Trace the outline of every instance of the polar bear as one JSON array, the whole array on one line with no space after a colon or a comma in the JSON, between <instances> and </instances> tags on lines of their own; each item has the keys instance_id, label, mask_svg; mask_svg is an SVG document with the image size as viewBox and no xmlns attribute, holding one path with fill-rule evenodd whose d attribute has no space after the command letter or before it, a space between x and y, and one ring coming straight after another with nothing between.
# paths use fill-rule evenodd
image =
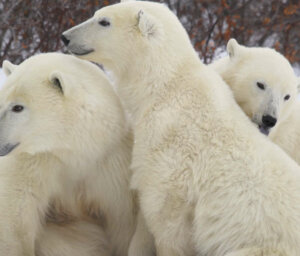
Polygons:
<instances>
[{"instance_id":1,"label":"polar bear","mask_svg":"<svg viewBox=\"0 0 300 256\"><path fill-rule=\"evenodd\" d=\"M230 89L216 72L202 64L190 41L186 32L175 15L163 4L144 1L130 1L102 8L89 20L64 32L62 37L70 52L81 58L98 62L114 72L119 93L126 108L132 115L135 141L133 148L131 187L138 191L141 210L147 226L154 238L158 256L212 255L217 256L274 256L285 255L293 256L300 255L300 167L279 148L258 131L236 103Z\"/></svg>"},{"instance_id":2,"label":"polar bear","mask_svg":"<svg viewBox=\"0 0 300 256\"><path fill-rule=\"evenodd\" d=\"M235 99L244 111L257 126L262 133L269 135L270 139L286 151L295 160L300 164L300 103L298 98L298 94L300 90L300 79L297 79L289 62L281 54L270 48L266 48L246 47L238 44L235 39L230 39L227 45L228 56L214 62L211 67L215 69L232 89Z\"/></svg>"},{"instance_id":3,"label":"polar bear","mask_svg":"<svg viewBox=\"0 0 300 256\"><path fill-rule=\"evenodd\" d=\"M69 55L49 53L31 57L18 66L5 61L2 67L8 76L0 95L1 116L0 123L0 155L5 157L0 158L0 255L23 256L42 256L57 255L120 256L127 255L128 247L135 228L135 211L134 196L129 187L131 172L129 168L132 148L132 135L120 101L104 74L97 66Z\"/></svg>"}]
</instances>

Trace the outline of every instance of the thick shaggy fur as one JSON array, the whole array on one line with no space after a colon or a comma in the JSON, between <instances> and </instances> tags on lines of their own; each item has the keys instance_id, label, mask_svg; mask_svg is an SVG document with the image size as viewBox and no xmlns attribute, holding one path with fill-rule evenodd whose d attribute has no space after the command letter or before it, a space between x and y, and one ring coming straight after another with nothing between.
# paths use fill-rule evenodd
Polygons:
<instances>
[{"instance_id":1,"label":"thick shaggy fur","mask_svg":"<svg viewBox=\"0 0 300 256\"><path fill-rule=\"evenodd\" d=\"M210 66L219 73L232 90L235 98L237 102L243 110L258 127L262 124L262 119L263 115L270 115L277 119L276 125L269 130L269 138L283 149L295 160L300 164L300 102L298 97L300 85L300 78L297 79L289 62L280 54L274 50L269 48L249 47L241 46L232 38L228 43L227 48L229 56L216 61ZM257 87L257 82L263 83L265 87L263 90ZM289 96L287 100L284 97Z\"/></svg>"},{"instance_id":2,"label":"thick shaggy fur","mask_svg":"<svg viewBox=\"0 0 300 256\"><path fill-rule=\"evenodd\" d=\"M293 107L291 113L286 116L274 129L270 134L270 139L278 145L283 149L300 165L300 108L300 103L299 98Z\"/></svg>"},{"instance_id":3,"label":"thick shaggy fur","mask_svg":"<svg viewBox=\"0 0 300 256\"><path fill-rule=\"evenodd\" d=\"M11 153L0 159L0 254L13 256L96 255L127 255L129 243L134 231L134 219L135 213L133 196L129 189L129 181L131 174L128 167L131 159L132 140L130 130L126 123L125 115L120 102L101 70L94 65L71 56L53 53L33 56L18 66L7 62L3 65L8 77L1 94L0 150L3 154L9 145L19 144ZM13 112L14 105L24 106L23 111Z\"/></svg>"},{"instance_id":4,"label":"thick shaggy fur","mask_svg":"<svg viewBox=\"0 0 300 256\"><path fill-rule=\"evenodd\" d=\"M37 256L46 256L50 255L57 256L63 255L74 256L111 256L112 254L109 242L107 236L103 230L93 223L84 221L77 221L75 222L69 223L61 225L57 225L57 223L52 224L48 223L46 228L42 229L37 238L36 247L35 251Z\"/></svg>"},{"instance_id":5,"label":"thick shaggy fur","mask_svg":"<svg viewBox=\"0 0 300 256\"><path fill-rule=\"evenodd\" d=\"M174 14L164 6L157 3L133 1L106 7L98 11L90 20L63 33L70 42L68 46L70 51L86 59L97 61L115 73L120 95L133 118L135 140L132 163L133 172L132 187L138 191L142 211L148 227L153 235L159 256L182 256L186 255L217 256L255 256L259 255L274 256L275 252L279 255L300 256L300 167L279 148L258 132L235 102L230 90L218 74L201 63L190 42L187 34ZM105 18L110 21L110 26L102 26L100 21Z\"/></svg>"}]
</instances>

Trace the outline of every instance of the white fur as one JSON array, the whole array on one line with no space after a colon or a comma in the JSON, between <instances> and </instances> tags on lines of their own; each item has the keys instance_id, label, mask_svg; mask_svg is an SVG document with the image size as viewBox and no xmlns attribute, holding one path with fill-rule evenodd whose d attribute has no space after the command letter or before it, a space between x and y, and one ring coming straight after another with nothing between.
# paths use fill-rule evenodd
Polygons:
<instances>
[{"instance_id":1,"label":"white fur","mask_svg":"<svg viewBox=\"0 0 300 256\"><path fill-rule=\"evenodd\" d=\"M269 138L287 152L293 159L300 163L300 103L298 97L300 81L296 77L290 64L284 57L273 49L252 47L251 48L239 45L233 38L228 43L227 50L230 57L226 57L215 62L211 65L222 77L232 90L236 100L240 106L253 122L259 125L264 114L269 114L273 116L277 119L277 123L270 131ZM257 81L263 82L266 86L266 90L260 90L256 85ZM290 95L290 99L286 101L284 99L285 95Z\"/></svg>"},{"instance_id":2,"label":"white fur","mask_svg":"<svg viewBox=\"0 0 300 256\"><path fill-rule=\"evenodd\" d=\"M59 256L65 255L72 256L112 256L110 245L108 241L107 237L103 229L101 229L93 223L83 221L81 222L77 221L77 222L60 225L54 224L48 224L46 228L42 229L40 234L38 235L36 243L35 255L42 256L46 256L50 255Z\"/></svg>"},{"instance_id":3,"label":"white fur","mask_svg":"<svg viewBox=\"0 0 300 256\"><path fill-rule=\"evenodd\" d=\"M133 118L135 140L132 163L133 172L132 187L138 191L141 209L147 225L154 237L158 256L171 256L198 255L205 256L223 256L227 253L236 256L246 255L251 256L262 254L266 256L274 256L274 251L278 251L283 255L300 256L300 168L278 147L269 141L256 130L235 102L230 90L216 73L201 63L190 42L187 34L174 14L163 5L144 1L117 4L98 10L90 21L63 33L70 40L69 51L81 47L95 50L80 57L101 63L115 73L120 95ZM139 23L139 15L141 11L145 14L147 31L151 31L150 36L142 32ZM112 22L109 27L94 26L104 16Z\"/></svg>"},{"instance_id":4,"label":"white fur","mask_svg":"<svg viewBox=\"0 0 300 256\"><path fill-rule=\"evenodd\" d=\"M133 237L131 241L128 253L129 256L141 256L145 255L150 256L155 256L156 252L155 248L154 241L152 234L150 233L143 216L141 212L141 210L138 215L137 222L137 227Z\"/></svg>"},{"instance_id":5,"label":"white fur","mask_svg":"<svg viewBox=\"0 0 300 256\"><path fill-rule=\"evenodd\" d=\"M133 196L129 189L129 181L131 174L129 167L131 156L132 138L121 104L103 73L99 68L92 64L67 55L49 53L32 57L8 72L8 77L0 96L1 115L0 126L0 143L1 153L5 152L3 145L19 144L11 153L0 159L0 255L20 256L24 255L28 256L111 255L121 256L126 255L135 226L135 213ZM24 111L15 114L11 109L16 104L24 106ZM21 124L15 128L14 124Z\"/></svg>"},{"instance_id":6,"label":"white fur","mask_svg":"<svg viewBox=\"0 0 300 256\"><path fill-rule=\"evenodd\" d=\"M299 100L297 100L291 112L288 116L284 118L284 120L279 123L274 131L270 133L270 139L275 143L281 147L283 149L296 161L300 164L300 104Z\"/></svg>"},{"instance_id":7,"label":"white fur","mask_svg":"<svg viewBox=\"0 0 300 256\"><path fill-rule=\"evenodd\" d=\"M10 75L16 67L17 66L13 64L7 60L4 60L3 65L2 67L4 72L6 76Z\"/></svg>"}]
</instances>

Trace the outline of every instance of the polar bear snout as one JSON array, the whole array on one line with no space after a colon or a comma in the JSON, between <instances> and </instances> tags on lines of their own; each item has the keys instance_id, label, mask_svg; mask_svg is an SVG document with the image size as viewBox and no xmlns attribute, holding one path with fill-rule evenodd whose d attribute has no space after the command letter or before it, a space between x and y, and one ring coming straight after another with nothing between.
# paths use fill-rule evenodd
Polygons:
<instances>
[{"instance_id":1,"label":"polar bear snout","mask_svg":"<svg viewBox=\"0 0 300 256\"><path fill-rule=\"evenodd\" d=\"M64 44L67 48L69 52L75 55L80 56L86 55L90 53L94 52L94 49L90 48L86 48L85 46L77 44L73 41L77 41L75 40L71 40L71 35L69 36L65 34L67 33L63 33L61 36L61 39Z\"/></svg>"},{"instance_id":2,"label":"polar bear snout","mask_svg":"<svg viewBox=\"0 0 300 256\"><path fill-rule=\"evenodd\" d=\"M63 43L67 48L69 52L75 55L80 56L86 55L94 51L93 47L91 47L91 43L87 42L87 38L91 39L90 31L94 24L91 20L88 20L84 22L63 32L61 36L61 39Z\"/></svg>"},{"instance_id":3,"label":"polar bear snout","mask_svg":"<svg viewBox=\"0 0 300 256\"><path fill-rule=\"evenodd\" d=\"M0 156L5 156L7 155L17 147L20 143L13 144L7 143L8 144L0 145Z\"/></svg>"},{"instance_id":4,"label":"polar bear snout","mask_svg":"<svg viewBox=\"0 0 300 256\"><path fill-rule=\"evenodd\" d=\"M275 126L277 122L277 119L270 115L265 115L262 117L262 121L263 125L265 125L267 127L271 128Z\"/></svg>"},{"instance_id":5,"label":"polar bear snout","mask_svg":"<svg viewBox=\"0 0 300 256\"><path fill-rule=\"evenodd\" d=\"M261 119L261 122L256 122L255 120L251 120L255 123L257 123L259 129L261 133L262 133L268 136L272 128L276 125L277 121L277 118L270 115L263 115Z\"/></svg>"},{"instance_id":6,"label":"polar bear snout","mask_svg":"<svg viewBox=\"0 0 300 256\"><path fill-rule=\"evenodd\" d=\"M61 39L65 46L69 46L68 45L70 42L70 40L66 38L66 36L62 34L61 37Z\"/></svg>"}]
</instances>

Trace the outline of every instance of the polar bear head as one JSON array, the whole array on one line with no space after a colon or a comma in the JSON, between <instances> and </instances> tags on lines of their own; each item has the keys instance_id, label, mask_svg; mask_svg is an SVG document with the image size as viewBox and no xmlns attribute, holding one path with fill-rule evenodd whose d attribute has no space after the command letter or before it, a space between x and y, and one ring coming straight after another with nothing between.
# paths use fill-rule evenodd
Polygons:
<instances>
[{"instance_id":1,"label":"polar bear head","mask_svg":"<svg viewBox=\"0 0 300 256\"><path fill-rule=\"evenodd\" d=\"M244 111L258 127L261 132L268 135L271 130L275 130L278 124L286 118L290 113L297 99L299 86L300 82L295 75L290 63L280 54L274 50L269 48L251 48L239 45L235 39L231 39L227 45L227 51L230 56L218 61L212 65L216 69L231 88L238 103Z\"/></svg>"},{"instance_id":2,"label":"polar bear head","mask_svg":"<svg viewBox=\"0 0 300 256\"><path fill-rule=\"evenodd\" d=\"M168 61L174 63L172 59L180 59L180 53L182 56L187 49L181 45L190 44L189 37L175 15L163 4L145 1L123 1L120 3L105 7L97 11L92 18L66 31L62 35L62 40L72 54L78 57L103 64L107 68L118 73L127 73L130 67L140 66L144 67L150 63L157 63L157 66L163 66L164 59L168 59ZM144 61L149 59L153 61ZM136 68L134 72L138 73ZM153 69L157 68L152 66Z\"/></svg>"},{"instance_id":3,"label":"polar bear head","mask_svg":"<svg viewBox=\"0 0 300 256\"><path fill-rule=\"evenodd\" d=\"M28 59L19 65L14 65L7 61L3 62L3 69L8 77L0 94L0 155L23 153L35 154L48 152L54 154L59 158L65 155L75 155L81 158L88 157L93 159L107 153L120 138L124 130L125 118L119 101L104 74L97 66L69 55L54 53L36 55Z\"/></svg>"}]
</instances>

